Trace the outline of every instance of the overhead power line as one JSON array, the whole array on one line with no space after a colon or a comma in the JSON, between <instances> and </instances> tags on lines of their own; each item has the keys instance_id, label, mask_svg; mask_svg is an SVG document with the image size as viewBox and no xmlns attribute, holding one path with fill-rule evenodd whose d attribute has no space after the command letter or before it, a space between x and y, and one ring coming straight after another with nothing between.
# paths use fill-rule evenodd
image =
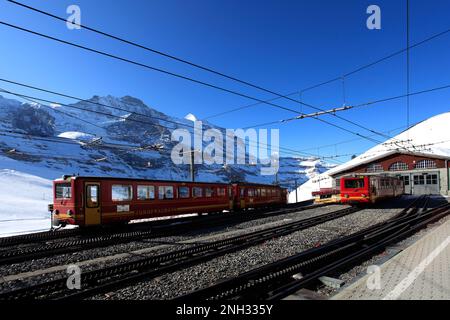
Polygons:
<instances>
[{"instance_id":1,"label":"overhead power line","mask_svg":"<svg viewBox=\"0 0 450 320\"><path fill-rule=\"evenodd\" d=\"M351 109L369 106L380 103L394 100L404 98L408 96L409 97L442 90L450 89L450 84L446 85L423 90L414 92L412 93L399 95L381 99L376 100L372 100L368 102L346 107L347 109ZM265 126L277 124L283 124L291 121L304 119L308 117L302 116L296 116L298 117L293 117L285 119L269 122L253 125L249 127L256 128L261 126Z\"/></svg>"},{"instance_id":2,"label":"overhead power line","mask_svg":"<svg viewBox=\"0 0 450 320\"><path fill-rule=\"evenodd\" d=\"M188 65L217 75L242 84L279 96L280 95L270 90L249 82L223 73L190 61L175 56L155 49L148 46L137 43L112 34L83 24L79 24L74 21L70 21L69 23L82 28L101 35L118 41L153 53ZM34 7L12 0L8 0L9 2L14 4L39 13L43 14L47 16L58 20L62 22L67 23L67 19L56 15L46 11L38 9Z\"/></svg>"},{"instance_id":3,"label":"overhead power line","mask_svg":"<svg viewBox=\"0 0 450 320\"><path fill-rule=\"evenodd\" d=\"M245 94L221 87L198 80L145 64L132 60L94 49L67 41L60 39L31 30L0 21L0 24L29 33L55 41L82 49L125 62L163 73L199 84L213 88L259 102L284 110L292 112L298 115L303 113L296 110L275 104L267 100L262 100L258 98L255 98ZM323 109L300 101L270 90L245 82L246 83L266 92L273 94L299 104L304 105L318 111L326 111ZM380 134L376 131L368 128L360 124L337 115L332 114L337 118L363 129L373 133ZM24 7L43 13L43 11L24 5ZM12 3L19 4L21 3L13 1ZM380 136L387 137L382 135ZM54 15L48 14L52 16Z\"/></svg>"},{"instance_id":4,"label":"overhead power line","mask_svg":"<svg viewBox=\"0 0 450 320\"><path fill-rule=\"evenodd\" d=\"M299 113L298 111L279 105L257 98L229 89L212 84L176 73L159 68L151 66L150 65L133 60L125 58L119 56L95 49L71 42L54 37L41 33L5 22L0 20L0 24L18 30L38 36L61 43L81 49L117 60L121 61L145 68L154 71L175 77L181 79L185 80L221 91L245 98L252 100L275 107L284 110L292 112Z\"/></svg>"},{"instance_id":5,"label":"overhead power line","mask_svg":"<svg viewBox=\"0 0 450 320\"><path fill-rule=\"evenodd\" d=\"M70 108L76 109L82 111L93 113L122 120L135 122L159 127L167 129L173 129L173 128L152 122L116 115L101 111L82 108L78 106L65 104L60 102L50 100L32 96L22 94L3 89L3 92L22 98L27 99L32 99L43 102L47 103L56 104ZM280 150L285 153L303 157L315 157L316 155L310 153L302 152L298 152L292 149L279 146ZM268 147L273 147L269 144L249 140L249 144L259 145L267 147L261 149L269 150ZM171 122L188 127L188 128L192 129L192 126L182 123L171 121ZM117 109L117 107L114 107L103 104L100 105L109 108ZM22 84L8 80L5 82L13 83L18 85L22 85ZM43 91L39 88L25 85L26 87L31 88ZM132 113L131 111L124 109L120 108L120 110ZM0 79L0 81L4 81L6 79ZM43 90L46 92L51 92L47 90ZM90 100L82 100L88 102ZM58 93L52 92L56 95ZM72 97L74 99L78 99L73 97ZM98 103L92 102L94 104Z\"/></svg>"},{"instance_id":6,"label":"overhead power line","mask_svg":"<svg viewBox=\"0 0 450 320\"><path fill-rule=\"evenodd\" d=\"M194 125L168 119L130 110L123 108L93 101L75 96L54 91L23 83L2 78L0 78L0 81L11 84L59 96L66 98L68 98L82 102L107 108L124 112L141 116L145 118L152 119L174 124L180 126L190 129L194 129ZM123 120L132 121L138 121L145 124L148 124L165 129L173 129L171 127L156 123L150 122L144 122L124 117L125 116L117 116L107 113L100 112L102 115L109 116ZM314 154L302 152L296 150L283 147L279 148L288 151L292 154L304 156L315 156ZM92 110L73 106L47 100L35 98L41 101L63 105L70 108L74 108L88 112L95 112ZM24 95L9 91L5 90L2 91L22 98L26 100L35 99L32 97L28 97ZM220 130L224 129L216 126L208 125ZM270 145L259 143L265 145L270 147ZM81 120L80 118L73 116L74 117ZM37 101L31 101L35 103Z\"/></svg>"}]
</instances>

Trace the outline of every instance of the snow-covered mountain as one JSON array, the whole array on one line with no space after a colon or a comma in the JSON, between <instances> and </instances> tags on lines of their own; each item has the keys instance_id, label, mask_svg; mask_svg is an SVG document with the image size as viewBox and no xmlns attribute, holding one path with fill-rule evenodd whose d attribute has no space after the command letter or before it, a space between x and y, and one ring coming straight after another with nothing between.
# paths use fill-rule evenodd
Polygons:
<instances>
[{"instance_id":1,"label":"snow-covered mountain","mask_svg":"<svg viewBox=\"0 0 450 320\"><path fill-rule=\"evenodd\" d=\"M49 179L53 179L62 175L75 173L82 175L134 177L176 180L189 180L189 165L174 165L170 158L170 153L176 142L171 141L172 130L181 128L185 129L192 126L192 121L196 119L191 113L184 119L173 118L148 106L138 99L128 96L120 98L109 96L103 97L95 96L88 100L69 105L44 105L33 103L22 103L16 100L0 98L0 169L12 169ZM276 176L260 176L260 166L240 165L223 166L219 165L196 165L197 181L216 181L227 182L231 180L266 183L274 183ZM292 179L296 178L302 183L316 174L324 171L329 167L320 161L297 158L280 158L280 166L279 181L293 185ZM202 126L206 129L214 126L205 121ZM95 113L85 111L92 109ZM218 128L224 133L226 129Z\"/></svg>"},{"instance_id":2,"label":"snow-covered mountain","mask_svg":"<svg viewBox=\"0 0 450 320\"><path fill-rule=\"evenodd\" d=\"M430 118L415 125L383 143L375 146L357 157L341 165L335 167L324 173L317 175L298 188L298 193L299 201L311 199L311 192L320 190L320 188L328 188L332 186L332 181L330 177L333 173L361 164L368 163L374 159L383 155L397 151L404 151L415 152L427 155L444 156L450 157L450 131L448 127L450 123L450 112L446 112ZM295 202L295 189L289 196L290 202Z\"/></svg>"}]
</instances>

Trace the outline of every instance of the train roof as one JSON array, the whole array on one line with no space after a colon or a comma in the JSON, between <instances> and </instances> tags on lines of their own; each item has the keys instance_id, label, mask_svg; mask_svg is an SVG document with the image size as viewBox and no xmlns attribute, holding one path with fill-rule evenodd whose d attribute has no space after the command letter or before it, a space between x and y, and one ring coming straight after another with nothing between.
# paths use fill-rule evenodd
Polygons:
<instances>
[{"instance_id":1,"label":"train roof","mask_svg":"<svg viewBox=\"0 0 450 320\"><path fill-rule=\"evenodd\" d=\"M53 181L65 181L70 178L71 179L77 179L108 180L132 181L150 182L149 181L161 183L188 183L206 185L222 185L237 184L247 186L273 187L277 187L282 188L277 185L272 185L252 183L242 182L233 182L229 183L223 182L201 182L181 181L171 180L153 179L135 178L113 177L91 176L68 175L64 175L64 176Z\"/></svg>"}]
</instances>

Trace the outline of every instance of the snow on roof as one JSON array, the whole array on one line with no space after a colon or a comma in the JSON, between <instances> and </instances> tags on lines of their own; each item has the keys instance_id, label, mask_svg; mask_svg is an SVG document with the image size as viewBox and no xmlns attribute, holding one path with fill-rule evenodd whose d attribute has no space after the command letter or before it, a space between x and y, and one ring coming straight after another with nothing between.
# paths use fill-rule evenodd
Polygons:
<instances>
[{"instance_id":1,"label":"snow on roof","mask_svg":"<svg viewBox=\"0 0 450 320\"><path fill-rule=\"evenodd\" d=\"M411 154L439 158L450 158L450 131L447 127L450 123L450 111L433 117L419 123L382 144L375 146L359 156L326 172L330 176L348 170L357 166L371 162L396 153Z\"/></svg>"},{"instance_id":2,"label":"snow on roof","mask_svg":"<svg viewBox=\"0 0 450 320\"><path fill-rule=\"evenodd\" d=\"M184 119L189 120L194 122L198 120L197 119L192 113L190 113L184 117L186 118Z\"/></svg>"}]
</instances>

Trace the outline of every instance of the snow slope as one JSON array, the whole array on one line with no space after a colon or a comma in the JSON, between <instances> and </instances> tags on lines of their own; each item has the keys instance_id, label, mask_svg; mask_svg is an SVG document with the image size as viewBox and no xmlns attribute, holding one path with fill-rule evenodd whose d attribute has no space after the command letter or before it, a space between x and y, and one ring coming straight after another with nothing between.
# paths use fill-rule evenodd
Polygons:
<instances>
[{"instance_id":1,"label":"snow slope","mask_svg":"<svg viewBox=\"0 0 450 320\"><path fill-rule=\"evenodd\" d=\"M375 146L359 156L341 165L335 167L322 174L310 180L298 188L299 201L312 199L311 192L320 190L320 188L328 188L332 186L332 181L330 175L346 170L359 165L371 162L376 159L395 152L411 152L434 156L443 156L450 157L450 132L449 128L450 122L450 111L430 118L417 124L405 131L381 144ZM295 202L295 190L289 194L289 202Z\"/></svg>"},{"instance_id":2,"label":"snow slope","mask_svg":"<svg viewBox=\"0 0 450 320\"><path fill-rule=\"evenodd\" d=\"M26 231L30 231L49 230L51 221L47 206L52 201L52 181L50 180L8 169L0 169L0 236L11 235Z\"/></svg>"}]
</instances>

